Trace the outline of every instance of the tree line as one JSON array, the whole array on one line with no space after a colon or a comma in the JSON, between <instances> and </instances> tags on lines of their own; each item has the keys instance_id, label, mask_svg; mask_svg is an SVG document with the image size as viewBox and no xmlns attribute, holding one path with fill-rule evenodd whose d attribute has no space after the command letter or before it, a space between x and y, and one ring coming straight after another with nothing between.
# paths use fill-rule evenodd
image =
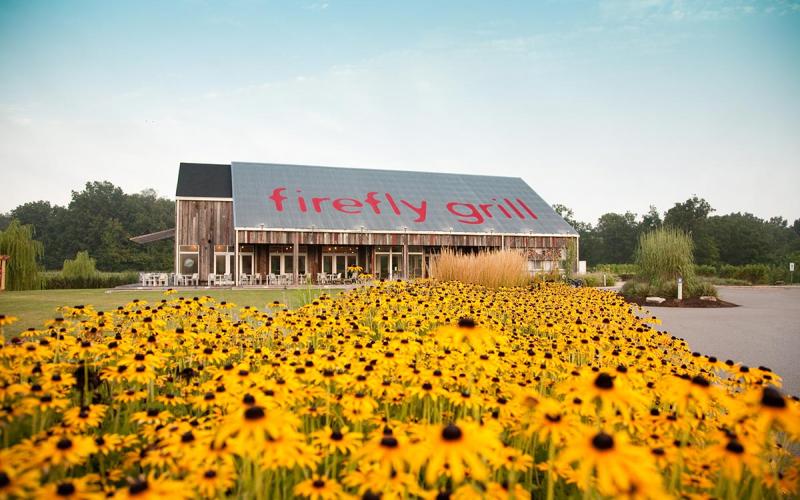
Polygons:
<instances>
[{"instance_id":1,"label":"tree line","mask_svg":"<svg viewBox=\"0 0 800 500\"><path fill-rule=\"evenodd\" d=\"M25 203L4 214L0 214L0 231L7 229L13 220L32 228L32 238L42 243L42 252L38 260L46 270L60 270L66 260L75 258L78 252L87 251L96 261L97 267L103 271L148 270L168 270L173 267L174 241L168 240L142 245L129 241L130 237L172 228L175 224L175 201L158 196L154 190L147 190L133 194L127 194L119 187L109 182L88 182L81 191L72 191L70 201L66 206L54 205L47 201L37 201Z\"/></svg>"},{"instance_id":2,"label":"tree line","mask_svg":"<svg viewBox=\"0 0 800 500\"><path fill-rule=\"evenodd\" d=\"M129 241L130 237L175 227L175 201L158 196L153 189L129 195L110 182L88 182L81 191L72 191L70 201L66 206L54 205L47 201L36 201L23 204L0 216L0 230L5 230L13 219L31 227L33 238L43 244L39 261L46 270L60 270L65 260L74 258L81 251L88 251L101 271L119 271L168 270L172 268L174 241L168 240L142 245ZM790 225L784 217L775 217L765 220L748 213L713 215L715 211L705 199L695 196L668 209L663 215L654 207L641 216L631 212L604 214L593 224L575 220L573 211L564 205L554 204L555 210L580 233L580 258L589 265L633 263L639 235L662 226L674 227L690 234L693 240L695 263L717 266L723 264L735 265L756 264L783 266L790 261L800 263L800 218Z\"/></svg>"},{"instance_id":3,"label":"tree line","mask_svg":"<svg viewBox=\"0 0 800 500\"><path fill-rule=\"evenodd\" d=\"M691 235L696 264L718 266L725 264L738 266L750 264L761 264L784 267L789 262L800 262L800 219L795 219L791 226L784 217L773 217L766 220L749 213L736 212L724 215L712 215L715 211L706 199L695 196L676 204L662 215L653 205L642 217L632 212L604 214L593 224L575 220L573 211L564 205L556 204L553 208L580 233L580 260L586 260L589 267L601 264L634 263L637 244L640 235L662 226L679 229Z\"/></svg>"}]
</instances>

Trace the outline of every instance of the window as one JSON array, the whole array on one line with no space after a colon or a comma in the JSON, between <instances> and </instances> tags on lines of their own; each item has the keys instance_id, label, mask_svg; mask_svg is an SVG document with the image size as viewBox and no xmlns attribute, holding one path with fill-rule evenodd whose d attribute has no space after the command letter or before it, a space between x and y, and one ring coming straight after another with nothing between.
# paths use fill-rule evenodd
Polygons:
<instances>
[{"instance_id":1,"label":"window","mask_svg":"<svg viewBox=\"0 0 800 500\"><path fill-rule=\"evenodd\" d=\"M181 245L179 248L179 274L190 275L198 273L199 263L199 245Z\"/></svg>"},{"instance_id":2,"label":"window","mask_svg":"<svg viewBox=\"0 0 800 500\"><path fill-rule=\"evenodd\" d=\"M255 247L251 245L240 245L239 250L239 268L241 274L250 275L254 274L256 272L255 265Z\"/></svg>"},{"instance_id":3,"label":"window","mask_svg":"<svg viewBox=\"0 0 800 500\"><path fill-rule=\"evenodd\" d=\"M401 277L402 273L402 246L378 246L376 249L377 263L377 278L392 279Z\"/></svg>"},{"instance_id":4,"label":"window","mask_svg":"<svg viewBox=\"0 0 800 500\"><path fill-rule=\"evenodd\" d=\"M218 245L214 245L214 274L221 275L234 273L233 265L234 263L234 246Z\"/></svg>"},{"instance_id":5,"label":"window","mask_svg":"<svg viewBox=\"0 0 800 500\"><path fill-rule=\"evenodd\" d=\"M355 248L345 247L328 247L323 249L322 261L323 267L322 271L327 274L342 273L343 276L348 273L347 268L352 267L357 265L357 254Z\"/></svg>"},{"instance_id":6,"label":"window","mask_svg":"<svg viewBox=\"0 0 800 500\"><path fill-rule=\"evenodd\" d=\"M294 274L293 257L291 252L288 253L271 253L269 261L270 263L270 268L269 272L273 274ZM298 274L307 274L306 262L307 260L305 252L298 255Z\"/></svg>"}]
</instances>

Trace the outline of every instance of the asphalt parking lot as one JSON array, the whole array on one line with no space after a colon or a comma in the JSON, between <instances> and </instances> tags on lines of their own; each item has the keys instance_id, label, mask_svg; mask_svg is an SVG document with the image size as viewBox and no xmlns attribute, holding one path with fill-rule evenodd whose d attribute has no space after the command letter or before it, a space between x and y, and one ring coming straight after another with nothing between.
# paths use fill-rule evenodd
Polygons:
<instances>
[{"instance_id":1,"label":"asphalt parking lot","mask_svg":"<svg viewBox=\"0 0 800 500\"><path fill-rule=\"evenodd\" d=\"M784 392L800 396L800 287L718 287L720 298L741 306L733 308L712 308L700 309L660 307L649 307L650 312L662 320L663 324L658 327L686 340L693 351L716 356L721 359L730 359L751 366L767 366L783 377Z\"/></svg>"}]
</instances>

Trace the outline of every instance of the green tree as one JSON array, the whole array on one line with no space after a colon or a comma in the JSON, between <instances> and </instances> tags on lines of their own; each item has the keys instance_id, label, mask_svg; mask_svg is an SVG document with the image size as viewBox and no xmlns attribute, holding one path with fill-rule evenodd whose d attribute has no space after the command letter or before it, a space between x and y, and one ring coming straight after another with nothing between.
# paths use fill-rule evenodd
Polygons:
<instances>
[{"instance_id":1,"label":"green tree","mask_svg":"<svg viewBox=\"0 0 800 500\"><path fill-rule=\"evenodd\" d=\"M596 257L597 263L628 263L633 261L638 235L638 226L636 221L637 215L631 212L627 212L624 214L608 213L601 216L594 231L597 242L600 246Z\"/></svg>"},{"instance_id":2,"label":"green tree","mask_svg":"<svg viewBox=\"0 0 800 500\"><path fill-rule=\"evenodd\" d=\"M662 226L663 222L659 213L655 206L650 205L649 210L646 214L644 214L638 228L640 233L650 232Z\"/></svg>"},{"instance_id":3,"label":"green tree","mask_svg":"<svg viewBox=\"0 0 800 500\"><path fill-rule=\"evenodd\" d=\"M58 269L63 261L62 247L65 241L60 229L64 227L64 218L66 211L64 207L52 205L46 201L36 201L23 204L11 211L11 217L20 221L21 224L32 226L38 240L41 241L46 251L42 261L46 269Z\"/></svg>"},{"instance_id":4,"label":"green tree","mask_svg":"<svg viewBox=\"0 0 800 500\"><path fill-rule=\"evenodd\" d=\"M561 204L554 204L553 207L555 211L579 233L578 254L580 260L587 261L587 265L596 265L599 249L598 240L591 224L582 222L575 219L573 210Z\"/></svg>"},{"instance_id":5,"label":"green tree","mask_svg":"<svg viewBox=\"0 0 800 500\"><path fill-rule=\"evenodd\" d=\"M677 203L666 212L663 223L666 226L674 227L690 234L694 245L694 258L700 264L715 264L719 259L719 250L713 238L707 232L707 221L709 216L714 210L706 200L694 195L682 203Z\"/></svg>"},{"instance_id":6,"label":"green tree","mask_svg":"<svg viewBox=\"0 0 800 500\"><path fill-rule=\"evenodd\" d=\"M41 281L39 275L40 266L39 261L43 255L43 246L40 242L33 239L33 227L29 225L23 225L17 220L13 220L6 229L0 232L0 254L7 255L11 258L7 263L7 271L6 286L8 290L28 290L41 288Z\"/></svg>"}]
</instances>

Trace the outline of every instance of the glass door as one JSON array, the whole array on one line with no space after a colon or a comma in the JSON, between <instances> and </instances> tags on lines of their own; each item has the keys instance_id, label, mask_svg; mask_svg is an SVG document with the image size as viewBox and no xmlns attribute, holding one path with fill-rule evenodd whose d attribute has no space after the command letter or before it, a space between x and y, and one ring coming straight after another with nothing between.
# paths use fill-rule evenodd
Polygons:
<instances>
[{"instance_id":1,"label":"glass door","mask_svg":"<svg viewBox=\"0 0 800 500\"><path fill-rule=\"evenodd\" d=\"M253 254L240 254L240 269L242 274L251 275L254 273L254 258Z\"/></svg>"},{"instance_id":2,"label":"glass door","mask_svg":"<svg viewBox=\"0 0 800 500\"><path fill-rule=\"evenodd\" d=\"M226 274L233 275L234 271L234 256L233 247L223 246L215 246L214 269L214 274L219 275L224 275Z\"/></svg>"},{"instance_id":3,"label":"glass door","mask_svg":"<svg viewBox=\"0 0 800 500\"><path fill-rule=\"evenodd\" d=\"M423 254L409 254L409 278L421 278L423 275Z\"/></svg>"},{"instance_id":4,"label":"glass door","mask_svg":"<svg viewBox=\"0 0 800 500\"><path fill-rule=\"evenodd\" d=\"M377 254L378 262L378 278L385 279L392 279L392 254Z\"/></svg>"}]
</instances>

